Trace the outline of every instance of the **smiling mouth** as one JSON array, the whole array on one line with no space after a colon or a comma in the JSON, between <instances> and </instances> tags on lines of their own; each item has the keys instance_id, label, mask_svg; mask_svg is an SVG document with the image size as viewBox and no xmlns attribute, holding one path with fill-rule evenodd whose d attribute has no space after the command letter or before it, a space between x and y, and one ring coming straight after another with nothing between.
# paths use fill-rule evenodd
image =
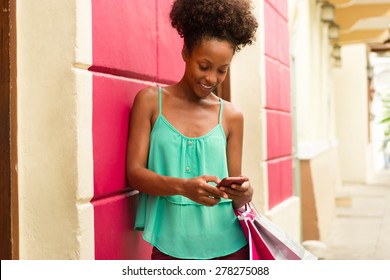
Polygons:
<instances>
[{"instance_id":1,"label":"smiling mouth","mask_svg":"<svg viewBox=\"0 0 390 280\"><path fill-rule=\"evenodd\" d=\"M201 83L199 83L201 87L207 90L211 90L216 86L211 85L213 86L208 86Z\"/></svg>"}]
</instances>

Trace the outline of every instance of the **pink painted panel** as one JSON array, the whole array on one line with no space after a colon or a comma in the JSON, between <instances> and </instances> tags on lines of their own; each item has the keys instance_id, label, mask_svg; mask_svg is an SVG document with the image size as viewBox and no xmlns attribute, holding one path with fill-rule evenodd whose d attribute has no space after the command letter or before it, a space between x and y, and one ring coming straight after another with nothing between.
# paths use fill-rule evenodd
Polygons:
<instances>
[{"instance_id":1,"label":"pink painted panel","mask_svg":"<svg viewBox=\"0 0 390 280\"><path fill-rule=\"evenodd\" d=\"M274 159L282 157L289 156L292 154L292 121L291 114L282 112L272 111L267 111L267 155L268 159Z\"/></svg>"},{"instance_id":2,"label":"pink painted panel","mask_svg":"<svg viewBox=\"0 0 390 280\"><path fill-rule=\"evenodd\" d=\"M142 239L141 233L133 230L134 226L134 215L137 205L137 195L132 195L132 193L128 193L109 197L91 202L94 206L95 222L95 260L113 260L136 259L150 259L151 250L151 246Z\"/></svg>"},{"instance_id":3,"label":"pink painted panel","mask_svg":"<svg viewBox=\"0 0 390 280\"><path fill-rule=\"evenodd\" d=\"M292 148L293 144L292 137L293 133L292 128L292 118L291 114L283 114L285 113L281 114L280 127L279 125L281 140L282 138L280 149L280 154L284 156L291 155L292 153Z\"/></svg>"},{"instance_id":4,"label":"pink painted panel","mask_svg":"<svg viewBox=\"0 0 390 280\"><path fill-rule=\"evenodd\" d=\"M289 35L288 24L283 18L279 16L277 20L278 30L278 36L277 34L278 42L278 60L284 64L288 66L290 65L290 50Z\"/></svg>"},{"instance_id":5,"label":"pink painted panel","mask_svg":"<svg viewBox=\"0 0 390 280\"><path fill-rule=\"evenodd\" d=\"M137 194L126 188L125 167L127 137L130 111L135 95L141 88L145 87L144 83L157 81L166 83L178 81L181 77L184 67L184 63L181 58L182 39L178 35L174 29L170 27L168 13L173 0L144 1L140 0L128 1L114 0L110 1L92 0L93 65L89 69L94 72L93 81L93 144L94 166L94 196L93 200L95 219L95 259L150 259L150 245L143 241L139 233L133 231L133 226L137 201ZM132 80L125 79L124 77L132 78Z\"/></svg>"},{"instance_id":6,"label":"pink painted panel","mask_svg":"<svg viewBox=\"0 0 390 280\"><path fill-rule=\"evenodd\" d=\"M136 94L144 85L138 84L122 79L93 75L93 144L94 166L94 195L95 199L98 197L123 190L126 186L125 167L126 150L128 129L130 109Z\"/></svg>"},{"instance_id":7,"label":"pink painted panel","mask_svg":"<svg viewBox=\"0 0 390 280\"><path fill-rule=\"evenodd\" d=\"M271 209L275 206L279 204L293 195L293 174L292 157L287 157L282 159L271 161L268 162L268 172L269 194L269 209Z\"/></svg>"},{"instance_id":8,"label":"pink painted panel","mask_svg":"<svg viewBox=\"0 0 390 280\"><path fill-rule=\"evenodd\" d=\"M157 74L156 33L156 6L155 1L130 1L114 0L108 1L96 0L92 0L93 65L90 70L129 77L154 80Z\"/></svg>"},{"instance_id":9,"label":"pink painted panel","mask_svg":"<svg viewBox=\"0 0 390 280\"><path fill-rule=\"evenodd\" d=\"M280 103L280 110L287 112L291 112L291 82L290 69L283 65L280 65L280 96L281 94Z\"/></svg>"},{"instance_id":10,"label":"pink painted panel","mask_svg":"<svg viewBox=\"0 0 390 280\"><path fill-rule=\"evenodd\" d=\"M170 83L179 81L181 79L184 72L184 62L181 55L183 45L183 41L177 33L176 29L170 26L169 14L173 1L174 0L160 0L157 7L158 13L158 23L157 32L158 40L157 51L158 59L157 63L158 71L158 81L164 83Z\"/></svg>"},{"instance_id":11,"label":"pink painted panel","mask_svg":"<svg viewBox=\"0 0 390 280\"><path fill-rule=\"evenodd\" d=\"M288 20L288 0L277 0L277 9L282 16L287 22Z\"/></svg>"},{"instance_id":12,"label":"pink painted panel","mask_svg":"<svg viewBox=\"0 0 390 280\"><path fill-rule=\"evenodd\" d=\"M281 183L282 187L281 190L281 194L282 200L285 200L289 198L294 194L293 173L293 162L292 157L287 158L281 162L281 168L282 176Z\"/></svg>"},{"instance_id":13,"label":"pink painted panel","mask_svg":"<svg viewBox=\"0 0 390 280\"><path fill-rule=\"evenodd\" d=\"M279 115L268 111L267 114L267 159L274 159L280 156L280 150L279 152L281 139L279 132L280 134L280 120Z\"/></svg>"},{"instance_id":14,"label":"pink painted panel","mask_svg":"<svg viewBox=\"0 0 390 280\"><path fill-rule=\"evenodd\" d=\"M266 108L269 109L278 110L286 112L291 112L291 102L290 81L291 81L289 68L277 61L276 60L265 57L266 79Z\"/></svg>"},{"instance_id":15,"label":"pink painted panel","mask_svg":"<svg viewBox=\"0 0 390 280\"><path fill-rule=\"evenodd\" d=\"M265 2L268 2L283 18L287 20L288 18L288 0L265 0Z\"/></svg>"},{"instance_id":16,"label":"pink painted panel","mask_svg":"<svg viewBox=\"0 0 390 280\"><path fill-rule=\"evenodd\" d=\"M291 105L290 74L289 68L290 64L288 21L288 6L287 0L264 0L265 56L266 78L266 98L267 120L267 148L268 170L269 194L269 208L272 208L286 199L293 195L293 180L292 151L292 130Z\"/></svg>"},{"instance_id":17,"label":"pink painted panel","mask_svg":"<svg viewBox=\"0 0 390 280\"><path fill-rule=\"evenodd\" d=\"M268 178L268 187L269 191L268 198L269 209L271 209L279 203L282 202L281 179L281 167L278 161L269 161L267 164L268 172L267 170Z\"/></svg>"},{"instance_id":18,"label":"pink painted panel","mask_svg":"<svg viewBox=\"0 0 390 280\"><path fill-rule=\"evenodd\" d=\"M267 0L263 1L266 2L270 4L274 9L277 9L279 0Z\"/></svg>"},{"instance_id":19,"label":"pink painted panel","mask_svg":"<svg viewBox=\"0 0 390 280\"><path fill-rule=\"evenodd\" d=\"M265 55L273 58L276 59L278 58L278 15L274 8L267 2L264 2L264 12L265 46Z\"/></svg>"},{"instance_id":20,"label":"pink painted panel","mask_svg":"<svg viewBox=\"0 0 390 280\"><path fill-rule=\"evenodd\" d=\"M266 80L266 109L279 109L281 104L281 84L283 83L280 79L280 63L276 60L265 57Z\"/></svg>"}]
</instances>

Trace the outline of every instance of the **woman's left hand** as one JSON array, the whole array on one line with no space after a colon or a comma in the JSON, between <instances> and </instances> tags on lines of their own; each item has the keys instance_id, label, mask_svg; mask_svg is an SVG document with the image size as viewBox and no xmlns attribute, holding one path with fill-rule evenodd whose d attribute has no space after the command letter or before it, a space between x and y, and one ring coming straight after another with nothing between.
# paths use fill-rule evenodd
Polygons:
<instances>
[{"instance_id":1,"label":"woman's left hand","mask_svg":"<svg viewBox=\"0 0 390 280\"><path fill-rule=\"evenodd\" d=\"M246 181L241 185L235 184L233 184L229 187L221 187L220 190L225 192L228 196L229 198L233 200L233 205L234 209L240 208L241 207L248 203L252 200L253 192L253 188L251 187L249 179Z\"/></svg>"}]
</instances>

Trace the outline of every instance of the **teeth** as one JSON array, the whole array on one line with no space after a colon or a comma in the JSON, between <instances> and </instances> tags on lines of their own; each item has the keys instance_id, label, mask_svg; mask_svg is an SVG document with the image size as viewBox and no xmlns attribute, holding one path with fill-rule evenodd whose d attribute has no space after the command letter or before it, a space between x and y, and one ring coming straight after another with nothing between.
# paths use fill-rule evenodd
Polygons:
<instances>
[{"instance_id":1,"label":"teeth","mask_svg":"<svg viewBox=\"0 0 390 280\"><path fill-rule=\"evenodd\" d=\"M212 86L207 86L203 84L200 84L201 86L207 89L210 89L214 87Z\"/></svg>"}]
</instances>

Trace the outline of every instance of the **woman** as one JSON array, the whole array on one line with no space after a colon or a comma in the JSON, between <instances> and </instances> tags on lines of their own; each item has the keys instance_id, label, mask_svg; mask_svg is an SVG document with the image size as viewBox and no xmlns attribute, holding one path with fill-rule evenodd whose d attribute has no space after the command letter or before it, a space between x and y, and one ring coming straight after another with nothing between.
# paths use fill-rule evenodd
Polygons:
<instances>
[{"instance_id":1,"label":"woman","mask_svg":"<svg viewBox=\"0 0 390 280\"><path fill-rule=\"evenodd\" d=\"M258 24L251 11L250 1L240 0L175 0L170 15L172 25L184 39L182 54L185 65L185 69L182 79L176 84L164 87L149 87L142 90L137 94L132 109L128 142L127 163L127 176L130 186L140 191L135 228L144 231L143 238L153 245L152 259L248 259L248 249L247 242L234 213L234 208L239 208L251 201L253 190L248 179L242 184L219 188L215 186L223 177L241 175L242 146L243 138L243 115L234 105L217 97L213 92L225 78L235 52L247 44L251 44Z\"/></svg>"}]
</instances>

